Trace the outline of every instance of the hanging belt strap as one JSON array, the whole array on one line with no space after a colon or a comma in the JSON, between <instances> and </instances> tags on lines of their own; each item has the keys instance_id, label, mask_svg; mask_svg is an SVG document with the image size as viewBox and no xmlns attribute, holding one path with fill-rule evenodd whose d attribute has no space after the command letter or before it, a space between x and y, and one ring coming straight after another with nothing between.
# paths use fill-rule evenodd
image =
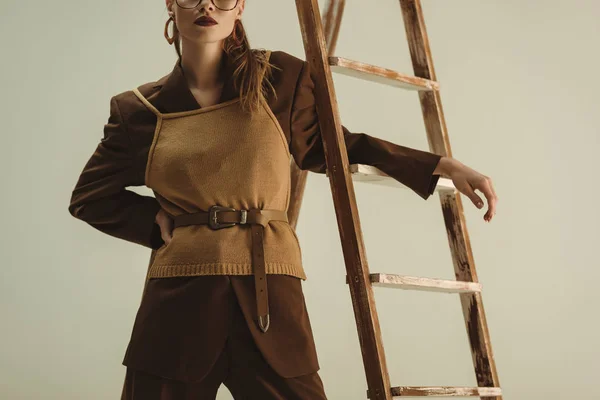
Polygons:
<instances>
[{"instance_id":1,"label":"hanging belt strap","mask_svg":"<svg viewBox=\"0 0 600 400\"><path fill-rule=\"evenodd\" d=\"M264 229L271 220L284 221L288 223L287 212L279 210L263 210L259 209L243 210L237 210L233 208L215 205L210 208L208 212L199 212L172 216L174 223L174 228L181 226L199 224L208 224L211 229L215 230L235 226L233 225L251 224L252 242L252 260L256 294L258 327L264 332L268 330L270 323L265 260L264 253Z\"/></svg>"}]
</instances>

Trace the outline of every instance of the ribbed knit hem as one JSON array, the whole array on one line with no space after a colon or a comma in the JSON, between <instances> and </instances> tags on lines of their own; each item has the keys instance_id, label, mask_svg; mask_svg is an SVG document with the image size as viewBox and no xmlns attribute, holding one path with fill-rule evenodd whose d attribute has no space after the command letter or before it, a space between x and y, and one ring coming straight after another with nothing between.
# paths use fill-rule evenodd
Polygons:
<instances>
[{"instance_id":1,"label":"ribbed knit hem","mask_svg":"<svg viewBox=\"0 0 600 400\"><path fill-rule=\"evenodd\" d=\"M152 265L149 271L148 278L161 278L190 276L215 275L253 275L253 271L252 264L238 263L204 263L202 264L184 264L162 265ZM306 281L307 278L302 267L295 264L277 263L266 263L266 274L279 274L290 275Z\"/></svg>"}]
</instances>

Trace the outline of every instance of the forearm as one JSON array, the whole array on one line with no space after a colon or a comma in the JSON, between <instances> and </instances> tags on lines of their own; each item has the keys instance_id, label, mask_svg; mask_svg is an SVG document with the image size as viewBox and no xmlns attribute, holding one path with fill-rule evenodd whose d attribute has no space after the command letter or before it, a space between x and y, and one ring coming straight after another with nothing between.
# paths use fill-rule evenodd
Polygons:
<instances>
[{"instance_id":1,"label":"forearm","mask_svg":"<svg viewBox=\"0 0 600 400\"><path fill-rule=\"evenodd\" d=\"M440 160L433 173L439 175L450 176L452 172L460 165L459 161L451 157L443 156Z\"/></svg>"}]
</instances>

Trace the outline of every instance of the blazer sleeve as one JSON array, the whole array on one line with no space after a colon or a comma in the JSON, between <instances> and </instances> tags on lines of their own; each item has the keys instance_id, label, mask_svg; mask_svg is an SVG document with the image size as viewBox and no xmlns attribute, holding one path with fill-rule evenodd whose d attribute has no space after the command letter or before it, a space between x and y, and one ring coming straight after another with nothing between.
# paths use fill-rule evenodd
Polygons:
<instances>
[{"instance_id":1,"label":"blazer sleeve","mask_svg":"<svg viewBox=\"0 0 600 400\"><path fill-rule=\"evenodd\" d=\"M108 121L104 126L104 134L94 152L84 167L73 190L68 208L70 214L104 233L151 248L156 249L164 243L160 235L160 227L155 222L155 217L161 207L154 197L141 195L126 189L127 186L141 186L145 183L139 181L139 174L135 174L130 138L122 118L116 98L113 96L110 101L110 115Z\"/></svg>"},{"instance_id":2,"label":"blazer sleeve","mask_svg":"<svg viewBox=\"0 0 600 400\"><path fill-rule=\"evenodd\" d=\"M428 198L434 191L440 176L432 174L442 156L433 153L406 147L362 133L352 133L346 127L342 125L348 157L350 164L363 164L376 167L411 189L424 199ZM314 82L311 76L309 63L305 60L296 85L291 114L291 130L290 152L299 168L318 173L325 173L326 167L324 149L319 125L314 92Z\"/></svg>"}]
</instances>

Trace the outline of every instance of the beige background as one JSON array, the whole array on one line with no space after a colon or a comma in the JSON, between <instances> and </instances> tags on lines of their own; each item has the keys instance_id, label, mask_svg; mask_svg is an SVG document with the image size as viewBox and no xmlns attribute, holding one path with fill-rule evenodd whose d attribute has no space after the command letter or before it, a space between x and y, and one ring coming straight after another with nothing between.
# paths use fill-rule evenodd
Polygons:
<instances>
[{"instance_id":1,"label":"beige background","mask_svg":"<svg viewBox=\"0 0 600 400\"><path fill-rule=\"evenodd\" d=\"M500 200L495 221L485 224L482 212L465 200L465 210L501 383L506 399L599 399L600 324L598 319L600 267L596 253L599 240L597 153L600 142L598 25L600 5L597 1L426 0L423 4L455 158L493 178ZM150 250L100 233L69 215L66 207L78 175L100 139L109 110L110 96L170 73L176 54L161 35L167 16L163 0L28 2L4 0L0 26L3 54L0 79L3 125L1 153L3 227L2 232L0 397L6 399L118 399L125 371L121 364L139 302ZM329 186L326 178L311 173L298 229L308 278L304 286L322 366L321 373L330 399L364 399L366 386ZM377 289L376 294L393 385L476 385L458 296L454 295ZM425 202L411 191L355 185L371 270L452 279L453 272L437 195ZM355 132L366 132L410 147L428 148L416 94L336 75L335 82L343 123ZM411 67L397 0L349 1L336 54L410 73ZM305 58L294 1L250 0L244 18L253 46L280 50ZM384 220L379 210L396 210L394 220ZM232 398L223 386L218 399Z\"/></svg>"}]
</instances>

